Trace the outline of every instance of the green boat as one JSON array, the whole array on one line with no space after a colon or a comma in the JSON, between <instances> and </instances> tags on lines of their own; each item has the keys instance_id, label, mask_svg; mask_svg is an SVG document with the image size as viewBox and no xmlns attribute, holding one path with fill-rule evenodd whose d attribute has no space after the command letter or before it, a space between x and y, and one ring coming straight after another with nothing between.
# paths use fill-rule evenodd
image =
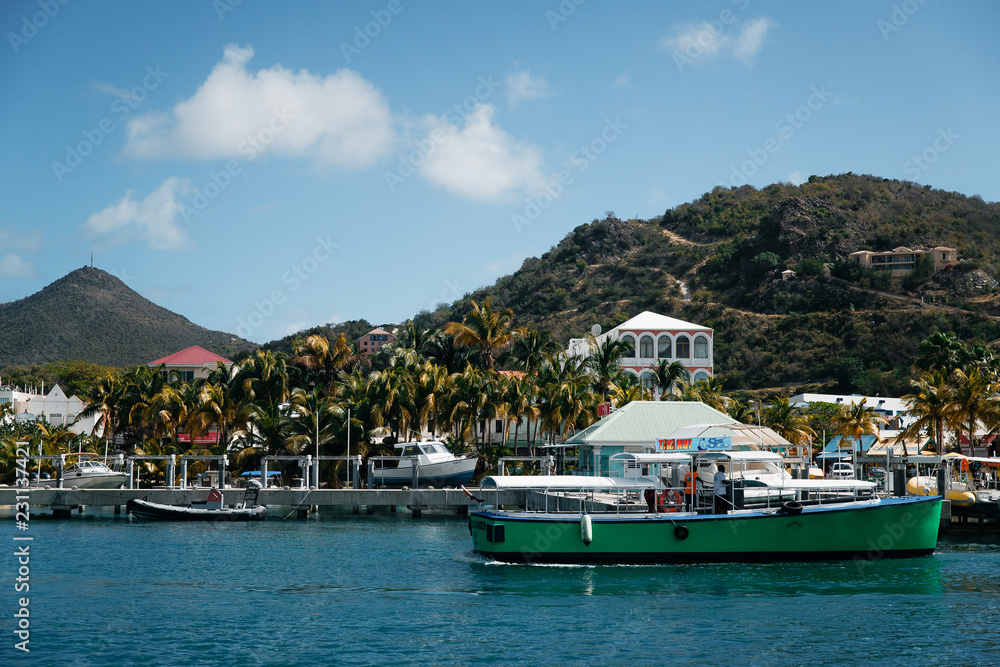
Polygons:
<instances>
[{"instance_id":1,"label":"green boat","mask_svg":"<svg viewBox=\"0 0 1000 667\"><path fill-rule=\"evenodd\" d=\"M509 511L491 507L470 514L470 529L475 551L498 561L516 563L621 564L813 561L820 560L872 560L930 555L936 547L941 511L941 497L904 497L878 498L869 483L856 481L798 480L784 484L775 497L784 499L791 490L799 500L781 500L780 504L711 514L703 509L669 507L677 511L661 512L638 499L651 488L659 495L665 491L660 477L618 478L566 476L531 477L495 476L483 480L484 503L489 501L490 490L525 490L527 504L537 511Z\"/></svg>"}]
</instances>

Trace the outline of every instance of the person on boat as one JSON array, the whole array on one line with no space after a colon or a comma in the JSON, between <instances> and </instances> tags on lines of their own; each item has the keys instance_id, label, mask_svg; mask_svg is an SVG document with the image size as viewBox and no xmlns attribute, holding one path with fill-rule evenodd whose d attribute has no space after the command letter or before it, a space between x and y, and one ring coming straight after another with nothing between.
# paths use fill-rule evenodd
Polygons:
<instances>
[{"instance_id":1,"label":"person on boat","mask_svg":"<svg viewBox=\"0 0 1000 667\"><path fill-rule=\"evenodd\" d=\"M727 483L724 465L720 463L717 467L717 471L713 478L714 510L716 514L725 514L731 506L727 498Z\"/></svg>"}]
</instances>

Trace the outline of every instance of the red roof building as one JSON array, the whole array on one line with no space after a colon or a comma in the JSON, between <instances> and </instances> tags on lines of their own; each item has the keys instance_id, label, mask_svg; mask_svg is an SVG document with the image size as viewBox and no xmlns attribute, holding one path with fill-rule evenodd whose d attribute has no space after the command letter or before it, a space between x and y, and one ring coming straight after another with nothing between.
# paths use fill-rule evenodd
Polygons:
<instances>
[{"instance_id":1,"label":"red roof building","mask_svg":"<svg viewBox=\"0 0 1000 667\"><path fill-rule=\"evenodd\" d=\"M230 368L234 362L198 346L193 346L149 363L149 367L157 367L164 364L166 371L176 371L180 379L188 382L208 376L209 372L216 368L217 363L221 362Z\"/></svg>"}]
</instances>

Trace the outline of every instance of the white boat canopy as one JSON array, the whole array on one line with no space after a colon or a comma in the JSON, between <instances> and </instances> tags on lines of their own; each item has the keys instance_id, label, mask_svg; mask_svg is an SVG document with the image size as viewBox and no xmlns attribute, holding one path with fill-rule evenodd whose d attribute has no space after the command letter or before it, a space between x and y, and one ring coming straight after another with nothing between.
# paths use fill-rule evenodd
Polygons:
<instances>
[{"instance_id":1,"label":"white boat canopy","mask_svg":"<svg viewBox=\"0 0 1000 667\"><path fill-rule=\"evenodd\" d=\"M598 491L637 490L652 488L656 486L656 481L652 478L597 477L591 476L567 475L522 476L518 475L507 475L505 476L489 476L484 478L481 483L481 488L503 490L511 489L526 490L538 489L555 490Z\"/></svg>"},{"instance_id":2,"label":"white boat canopy","mask_svg":"<svg viewBox=\"0 0 1000 667\"><path fill-rule=\"evenodd\" d=\"M790 489L808 491L871 491L876 487L876 483L861 480L811 479L786 479L779 482L767 484L768 488L779 489Z\"/></svg>"},{"instance_id":3,"label":"white boat canopy","mask_svg":"<svg viewBox=\"0 0 1000 667\"><path fill-rule=\"evenodd\" d=\"M746 462L753 461L767 461L777 463L783 462L783 457L779 453L760 450L728 450L724 451L698 452L702 458L725 458L734 461Z\"/></svg>"},{"instance_id":4,"label":"white boat canopy","mask_svg":"<svg viewBox=\"0 0 1000 667\"><path fill-rule=\"evenodd\" d=\"M661 453L621 453L615 454L610 457L610 461L633 461L640 464L658 464L681 463L690 463L692 454L676 452L663 452Z\"/></svg>"}]
</instances>

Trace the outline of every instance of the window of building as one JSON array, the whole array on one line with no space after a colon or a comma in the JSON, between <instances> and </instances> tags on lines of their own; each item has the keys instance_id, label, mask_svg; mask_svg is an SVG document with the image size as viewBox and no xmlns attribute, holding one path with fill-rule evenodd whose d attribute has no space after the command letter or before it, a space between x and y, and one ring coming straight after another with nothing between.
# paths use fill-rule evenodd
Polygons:
<instances>
[{"instance_id":1,"label":"window of building","mask_svg":"<svg viewBox=\"0 0 1000 667\"><path fill-rule=\"evenodd\" d=\"M503 420L499 419L495 419L495 433L500 434L504 433L503 432Z\"/></svg>"},{"instance_id":2,"label":"window of building","mask_svg":"<svg viewBox=\"0 0 1000 667\"><path fill-rule=\"evenodd\" d=\"M647 371L642 373L641 378L641 383L644 390L649 391L655 391L657 384L655 375L651 372Z\"/></svg>"},{"instance_id":3,"label":"window of building","mask_svg":"<svg viewBox=\"0 0 1000 667\"><path fill-rule=\"evenodd\" d=\"M703 371L699 371L694 375L694 379L695 381L706 380L708 379L708 374Z\"/></svg>"},{"instance_id":4,"label":"window of building","mask_svg":"<svg viewBox=\"0 0 1000 667\"><path fill-rule=\"evenodd\" d=\"M671 354L671 341L668 335L661 335L657 340L658 347L657 354L658 358L670 358Z\"/></svg>"},{"instance_id":5,"label":"window of building","mask_svg":"<svg viewBox=\"0 0 1000 667\"><path fill-rule=\"evenodd\" d=\"M708 357L708 339L704 336L699 336L695 338L694 345L694 358L707 359Z\"/></svg>"},{"instance_id":6,"label":"window of building","mask_svg":"<svg viewBox=\"0 0 1000 667\"><path fill-rule=\"evenodd\" d=\"M944 261L948 261L949 259L949 254L947 253L943 253L942 256L942 260Z\"/></svg>"},{"instance_id":7,"label":"window of building","mask_svg":"<svg viewBox=\"0 0 1000 667\"><path fill-rule=\"evenodd\" d=\"M676 358L690 358L690 339L685 335L681 335L676 340Z\"/></svg>"},{"instance_id":8,"label":"window of building","mask_svg":"<svg viewBox=\"0 0 1000 667\"><path fill-rule=\"evenodd\" d=\"M640 358L653 358L653 337L645 335L640 338Z\"/></svg>"},{"instance_id":9,"label":"window of building","mask_svg":"<svg viewBox=\"0 0 1000 667\"><path fill-rule=\"evenodd\" d=\"M178 372L178 376L181 381L190 383L194 381L194 370L183 370Z\"/></svg>"},{"instance_id":10,"label":"window of building","mask_svg":"<svg viewBox=\"0 0 1000 667\"><path fill-rule=\"evenodd\" d=\"M625 345L625 350L622 356L625 358L635 358L635 339L630 335L626 335L621 339Z\"/></svg>"}]
</instances>

